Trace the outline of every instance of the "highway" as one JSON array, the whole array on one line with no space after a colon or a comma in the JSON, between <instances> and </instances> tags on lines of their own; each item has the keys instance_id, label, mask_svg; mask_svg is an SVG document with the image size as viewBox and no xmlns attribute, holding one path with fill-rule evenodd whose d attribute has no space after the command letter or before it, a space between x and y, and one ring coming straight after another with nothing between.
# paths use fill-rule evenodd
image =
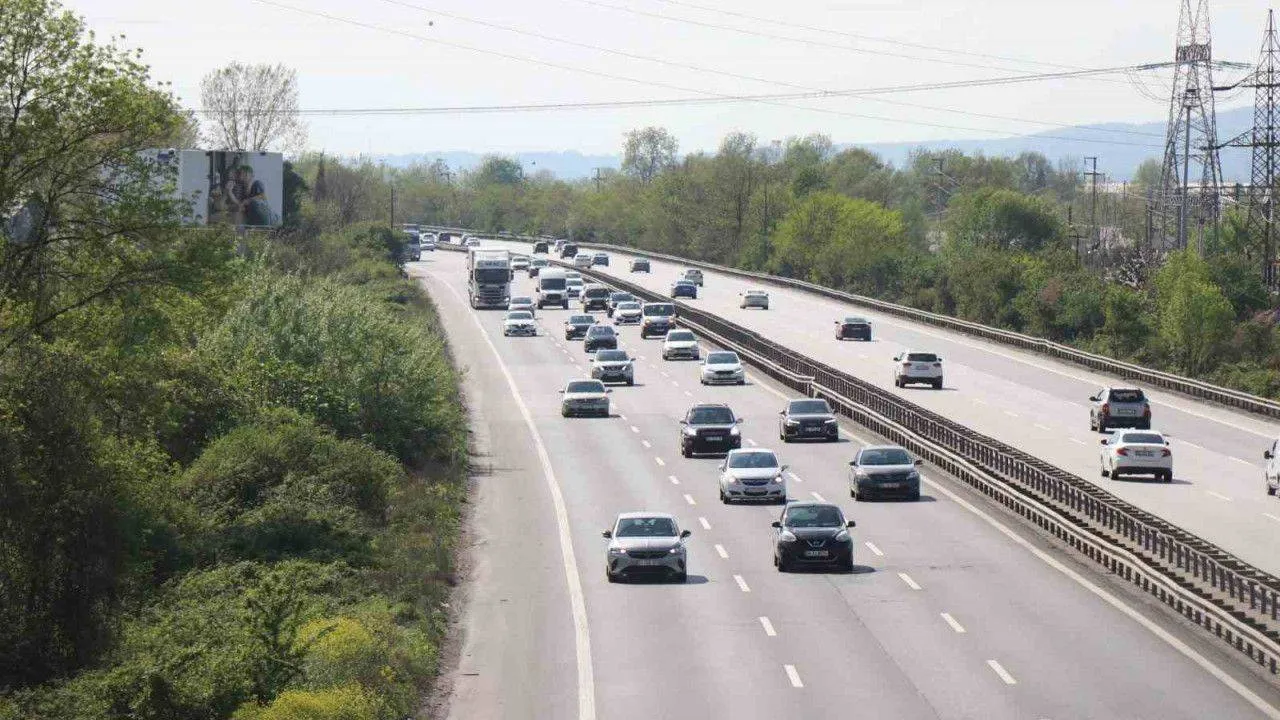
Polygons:
<instances>
[{"instance_id":1,"label":"highway","mask_svg":"<svg viewBox=\"0 0 1280 720\"><path fill-rule=\"evenodd\" d=\"M636 387L615 387L613 416L604 420L560 418L558 387L589 372L580 342L562 341L563 310L538 312L544 332L537 338L502 338L500 311L472 311L467 305L463 255L438 251L409 266L437 303L457 361L464 369L480 465L463 636L450 709L451 718L842 718L850 716L909 718L1279 718L1277 691L1194 631L1150 608L1085 565L1059 554L1029 531L926 465L925 499L918 503L853 503L848 496L844 467L865 436L848 426L840 444L782 446L777 440L777 416L785 392L754 377L746 387L700 387L695 363L662 362L658 340L641 341L635 327L622 330L623 348L638 358ZM677 450L678 420L694 401L728 402L741 417L747 446L772 447L791 466L790 497L836 501L857 524L855 573L778 573L771 564L770 526L778 507L724 506L717 501L715 458L683 459ZM671 511L691 531L689 583L609 584L604 577L604 530L618 513L633 510ZM532 287L520 273L516 290Z\"/></svg>"},{"instance_id":2,"label":"highway","mask_svg":"<svg viewBox=\"0 0 1280 720\"><path fill-rule=\"evenodd\" d=\"M1264 419L1152 388L1144 388L1152 401L1153 427L1171 436L1176 480L1171 487L1147 478L1104 479L1100 475L1100 434L1088 430L1089 397L1106 385L1133 387L1131 383L1038 355L798 291L767 285L772 305L769 311L739 309L739 293L762 284L707 270L698 300L684 301L760 333L785 346L850 373L968 427L1005 442L1101 485L1117 496L1205 538L1266 571L1280 575L1280 502L1265 494L1262 454L1280 433L1280 428ZM938 353L945 362L945 387L941 392L917 386L897 390L892 383L892 357L907 348ZM654 260L651 274L630 274L626 255L616 254L610 267L595 269L664 293L684 266ZM874 342L835 341L835 319L857 314L873 321Z\"/></svg>"}]
</instances>

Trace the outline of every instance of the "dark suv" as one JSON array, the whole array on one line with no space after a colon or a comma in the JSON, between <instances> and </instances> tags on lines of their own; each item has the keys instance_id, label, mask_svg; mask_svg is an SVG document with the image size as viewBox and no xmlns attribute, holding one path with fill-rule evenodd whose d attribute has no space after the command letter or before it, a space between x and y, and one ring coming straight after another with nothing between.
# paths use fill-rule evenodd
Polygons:
<instances>
[{"instance_id":1,"label":"dark suv","mask_svg":"<svg viewBox=\"0 0 1280 720\"><path fill-rule=\"evenodd\" d=\"M839 431L837 419L825 399L792 399L785 409L780 411L779 438L784 442L790 442L794 440L822 440L834 442L839 440Z\"/></svg>"},{"instance_id":2,"label":"dark suv","mask_svg":"<svg viewBox=\"0 0 1280 720\"><path fill-rule=\"evenodd\" d=\"M549 250L549 246L548 242L544 241L538 241L534 243L533 250L533 254L547 254Z\"/></svg>"},{"instance_id":3,"label":"dark suv","mask_svg":"<svg viewBox=\"0 0 1280 720\"><path fill-rule=\"evenodd\" d=\"M741 422L726 404L700 404L692 407L681 422L680 447L681 455L687 458L699 454L711 454L722 455L731 450L740 448L742 443L741 433L738 426Z\"/></svg>"},{"instance_id":4,"label":"dark suv","mask_svg":"<svg viewBox=\"0 0 1280 720\"><path fill-rule=\"evenodd\" d=\"M580 299L583 311L603 310L607 311L609 307L610 291L607 287L597 284L586 285L580 295Z\"/></svg>"},{"instance_id":5,"label":"dark suv","mask_svg":"<svg viewBox=\"0 0 1280 720\"><path fill-rule=\"evenodd\" d=\"M801 566L832 566L850 573L854 569L853 554L853 542L849 530L857 524L853 521L846 521L839 507L833 504L814 502L794 502L787 505L778 521L772 523L774 530L774 563L779 572L787 572Z\"/></svg>"},{"instance_id":6,"label":"dark suv","mask_svg":"<svg viewBox=\"0 0 1280 720\"><path fill-rule=\"evenodd\" d=\"M613 327L606 325L594 325L588 329L584 341L584 348L586 353L592 353L601 349L617 349L618 345L618 337Z\"/></svg>"},{"instance_id":7,"label":"dark suv","mask_svg":"<svg viewBox=\"0 0 1280 720\"><path fill-rule=\"evenodd\" d=\"M637 272L651 273L650 262L648 259L640 258L635 258L630 263L630 271L634 273Z\"/></svg>"}]
</instances>

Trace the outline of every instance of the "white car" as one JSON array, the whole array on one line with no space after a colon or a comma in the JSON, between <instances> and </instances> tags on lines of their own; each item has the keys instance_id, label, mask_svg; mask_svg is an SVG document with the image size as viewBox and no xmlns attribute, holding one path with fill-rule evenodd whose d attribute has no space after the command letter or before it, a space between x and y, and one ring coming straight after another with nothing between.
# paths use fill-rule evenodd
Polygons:
<instances>
[{"instance_id":1,"label":"white car","mask_svg":"<svg viewBox=\"0 0 1280 720\"><path fill-rule=\"evenodd\" d=\"M764 310L769 310L769 296L767 292L762 290L748 290L742 294L740 305L741 310L754 307Z\"/></svg>"},{"instance_id":2,"label":"white car","mask_svg":"<svg viewBox=\"0 0 1280 720\"><path fill-rule=\"evenodd\" d=\"M641 303L637 301L625 301L617 304L613 312L613 320L615 325L634 324L641 323L642 311Z\"/></svg>"},{"instance_id":3,"label":"white car","mask_svg":"<svg viewBox=\"0 0 1280 720\"><path fill-rule=\"evenodd\" d=\"M728 351L715 351L708 353L700 369L700 380L703 385L716 384L730 384L745 385L745 372L737 353Z\"/></svg>"},{"instance_id":4,"label":"white car","mask_svg":"<svg viewBox=\"0 0 1280 720\"><path fill-rule=\"evenodd\" d=\"M894 387L904 388L910 384L924 384L931 385L936 391L943 388L943 371L942 358L933 353L926 352L906 351L894 357Z\"/></svg>"},{"instance_id":5,"label":"white car","mask_svg":"<svg viewBox=\"0 0 1280 720\"><path fill-rule=\"evenodd\" d=\"M787 489L784 473L788 468L780 463L775 453L769 449L750 448L730 450L720 467L719 492L721 502L727 504L736 501L761 500L785 504L787 499Z\"/></svg>"},{"instance_id":6,"label":"white car","mask_svg":"<svg viewBox=\"0 0 1280 720\"><path fill-rule=\"evenodd\" d=\"M512 270L525 270L527 271L530 266L530 258L523 255L512 255L510 266Z\"/></svg>"},{"instance_id":7,"label":"white car","mask_svg":"<svg viewBox=\"0 0 1280 720\"><path fill-rule=\"evenodd\" d=\"M528 310L517 310L508 312L504 320L503 327L504 336L537 336L537 326L532 312Z\"/></svg>"},{"instance_id":8,"label":"white car","mask_svg":"<svg viewBox=\"0 0 1280 720\"><path fill-rule=\"evenodd\" d=\"M581 252L574 257L574 267L581 269L590 269L593 265L593 256L589 254Z\"/></svg>"},{"instance_id":9,"label":"white car","mask_svg":"<svg viewBox=\"0 0 1280 720\"><path fill-rule=\"evenodd\" d=\"M699 269L692 268L684 270L682 278L692 282L699 287L702 287L704 283L704 279L703 272Z\"/></svg>"},{"instance_id":10,"label":"white car","mask_svg":"<svg viewBox=\"0 0 1280 720\"><path fill-rule=\"evenodd\" d=\"M568 297L572 299L580 297L585 284L581 278L570 278L572 277L566 279L566 290Z\"/></svg>"},{"instance_id":11,"label":"white car","mask_svg":"<svg viewBox=\"0 0 1280 720\"><path fill-rule=\"evenodd\" d=\"M670 360L680 358L684 358L696 360L700 359L700 351L697 339L693 332L688 330L678 329L668 332L664 341L662 354L663 360Z\"/></svg>"},{"instance_id":12,"label":"white car","mask_svg":"<svg viewBox=\"0 0 1280 720\"><path fill-rule=\"evenodd\" d=\"M1101 441L1103 448L1101 454L1101 476L1116 479L1121 475L1152 475L1157 479L1170 484L1173 479L1173 462L1169 442L1161 432L1149 430L1117 430L1112 436Z\"/></svg>"},{"instance_id":13,"label":"white car","mask_svg":"<svg viewBox=\"0 0 1280 720\"><path fill-rule=\"evenodd\" d=\"M473 247L481 247L481 241L477 238L470 237L463 240L463 246L468 248Z\"/></svg>"},{"instance_id":14,"label":"white car","mask_svg":"<svg viewBox=\"0 0 1280 720\"><path fill-rule=\"evenodd\" d=\"M561 413L563 417L580 416L589 416L608 417L610 413L610 404L608 396L612 391L606 387L600 379L570 381L563 390L558 391L562 394Z\"/></svg>"},{"instance_id":15,"label":"white car","mask_svg":"<svg viewBox=\"0 0 1280 720\"><path fill-rule=\"evenodd\" d=\"M534 315L536 304L532 297L524 296L515 296L510 298L508 306L508 311L528 311Z\"/></svg>"},{"instance_id":16,"label":"white car","mask_svg":"<svg viewBox=\"0 0 1280 720\"><path fill-rule=\"evenodd\" d=\"M665 513L633 512L619 515L612 529L603 531L602 536L610 540L606 552L606 574L608 582L613 583L633 577L651 577L668 578L678 582L687 582L687 549L684 541L692 534L689 530L680 530L674 516Z\"/></svg>"},{"instance_id":17,"label":"white car","mask_svg":"<svg viewBox=\"0 0 1280 720\"><path fill-rule=\"evenodd\" d=\"M565 277L570 279L574 279L583 280L583 277L580 271L574 270L565 270Z\"/></svg>"}]
</instances>

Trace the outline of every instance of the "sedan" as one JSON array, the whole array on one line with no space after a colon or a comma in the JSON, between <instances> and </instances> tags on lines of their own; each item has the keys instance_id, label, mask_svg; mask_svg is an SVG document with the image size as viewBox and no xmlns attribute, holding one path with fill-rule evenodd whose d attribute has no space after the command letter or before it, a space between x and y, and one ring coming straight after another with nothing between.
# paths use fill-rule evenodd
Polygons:
<instances>
[{"instance_id":1,"label":"sedan","mask_svg":"<svg viewBox=\"0 0 1280 720\"><path fill-rule=\"evenodd\" d=\"M772 523L774 530L774 564L779 572L788 572L802 566L833 566L849 572L853 571L853 542L849 530L857 525L853 520L846 521L839 507L832 504L816 502L795 502L787 505L778 521Z\"/></svg>"},{"instance_id":2,"label":"sedan","mask_svg":"<svg viewBox=\"0 0 1280 720\"><path fill-rule=\"evenodd\" d=\"M549 266L549 262L544 258L534 258L530 263L528 270L528 277L538 277L541 269L547 268Z\"/></svg>"},{"instance_id":3,"label":"sedan","mask_svg":"<svg viewBox=\"0 0 1280 720\"><path fill-rule=\"evenodd\" d=\"M767 292L760 290L749 290L742 294L742 298L740 305L740 309L755 308L765 310L769 310L769 297Z\"/></svg>"},{"instance_id":4,"label":"sedan","mask_svg":"<svg viewBox=\"0 0 1280 720\"><path fill-rule=\"evenodd\" d=\"M838 340L850 339L868 341L872 341L872 330L870 321L861 317L847 317L842 320L835 321L836 328L834 337Z\"/></svg>"},{"instance_id":5,"label":"sedan","mask_svg":"<svg viewBox=\"0 0 1280 720\"><path fill-rule=\"evenodd\" d=\"M921 462L913 459L905 449L897 446L868 446L859 451L854 460L850 462L849 483L851 497L858 501L871 496L896 496L910 500L919 500L921 479L918 469Z\"/></svg>"},{"instance_id":6,"label":"sedan","mask_svg":"<svg viewBox=\"0 0 1280 720\"><path fill-rule=\"evenodd\" d=\"M592 257L592 266L609 266L610 262L610 258L607 253L599 252Z\"/></svg>"},{"instance_id":7,"label":"sedan","mask_svg":"<svg viewBox=\"0 0 1280 720\"><path fill-rule=\"evenodd\" d=\"M564 323L565 331L565 340L572 340L584 338L591 327L596 324L596 320L594 316L587 314L577 314L569 317Z\"/></svg>"},{"instance_id":8,"label":"sedan","mask_svg":"<svg viewBox=\"0 0 1280 720\"><path fill-rule=\"evenodd\" d=\"M806 399L791 400L785 409L779 412L779 438L784 442L813 439L835 442L839 440L839 431L837 419L825 399Z\"/></svg>"},{"instance_id":9,"label":"sedan","mask_svg":"<svg viewBox=\"0 0 1280 720\"><path fill-rule=\"evenodd\" d=\"M1164 435L1156 431L1143 430L1118 432L1101 442L1102 446L1101 459L1101 476L1117 479L1122 475L1151 475L1167 484L1173 481L1172 454L1168 441Z\"/></svg>"},{"instance_id":10,"label":"sedan","mask_svg":"<svg viewBox=\"0 0 1280 720\"><path fill-rule=\"evenodd\" d=\"M568 297L572 299L579 298L585 286L585 284L583 280L579 278L566 278L566 293Z\"/></svg>"},{"instance_id":11,"label":"sedan","mask_svg":"<svg viewBox=\"0 0 1280 720\"><path fill-rule=\"evenodd\" d=\"M612 529L602 531L603 537L610 540L606 553L606 578L611 583L634 577L651 576L670 578L680 583L687 580L687 549L684 542L692 533L688 530L680 530L674 517L666 513L633 512L619 515Z\"/></svg>"},{"instance_id":12,"label":"sedan","mask_svg":"<svg viewBox=\"0 0 1280 720\"><path fill-rule=\"evenodd\" d=\"M604 349L618 349L618 336L613 327L605 325L595 325L588 329L584 342L584 349L586 353L592 353Z\"/></svg>"},{"instance_id":13,"label":"sedan","mask_svg":"<svg viewBox=\"0 0 1280 720\"><path fill-rule=\"evenodd\" d=\"M626 302L639 302L639 299L630 293L618 291L610 294L607 304L606 312L609 317L612 317L619 303Z\"/></svg>"},{"instance_id":14,"label":"sedan","mask_svg":"<svg viewBox=\"0 0 1280 720\"><path fill-rule=\"evenodd\" d=\"M532 312L527 310L518 310L507 313L503 323L503 336L537 336L537 326Z\"/></svg>"},{"instance_id":15,"label":"sedan","mask_svg":"<svg viewBox=\"0 0 1280 720\"><path fill-rule=\"evenodd\" d=\"M700 369L700 381L702 385L717 384L728 384L745 385L745 372L740 360L735 352L723 351L717 351L708 354Z\"/></svg>"},{"instance_id":16,"label":"sedan","mask_svg":"<svg viewBox=\"0 0 1280 720\"><path fill-rule=\"evenodd\" d=\"M786 504L787 496L786 483L783 474L787 469L787 465L781 465L774 451L763 449L735 449L730 451L720 466L719 495L722 503L728 504L734 501L759 500Z\"/></svg>"},{"instance_id":17,"label":"sedan","mask_svg":"<svg viewBox=\"0 0 1280 720\"><path fill-rule=\"evenodd\" d=\"M639 272L650 273L651 271L649 259L637 258L631 261L630 266L630 272L634 273Z\"/></svg>"},{"instance_id":18,"label":"sedan","mask_svg":"<svg viewBox=\"0 0 1280 720\"><path fill-rule=\"evenodd\" d=\"M510 264L512 270L527 270L530 266L530 260L527 256L521 255L513 255Z\"/></svg>"},{"instance_id":19,"label":"sedan","mask_svg":"<svg viewBox=\"0 0 1280 720\"><path fill-rule=\"evenodd\" d=\"M534 313L536 304L533 298L526 296L515 296L510 298L508 306L508 311L528 311L532 314Z\"/></svg>"},{"instance_id":20,"label":"sedan","mask_svg":"<svg viewBox=\"0 0 1280 720\"><path fill-rule=\"evenodd\" d=\"M668 332L663 344L662 356L664 360L670 360L680 358L696 360L700 359L700 351L697 339L693 332L688 330L673 330Z\"/></svg>"},{"instance_id":21,"label":"sedan","mask_svg":"<svg viewBox=\"0 0 1280 720\"><path fill-rule=\"evenodd\" d=\"M634 363L624 350L599 350L591 361L591 377L606 382L622 382L629 386L634 385Z\"/></svg>"},{"instance_id":22,"label":"sedan","mask_svg":"<svg viewBox=\"0 0 1280 720\"><path fill-rule=\"evenodd\" d=\"M678 280L671 285L670 295L673 299L680 298L696 299L698 291L697 285L687 280Z\"/></svg>"},{"instance_id":23,"label":"sedan","mask_svg":"<svg viewBox=\"0 0 1280 720\"><path fill-rule=\"evenodd\" d=\"M629 302L621 302L614 308L612 314L615 325L623 325L640 324L642 316L642 307L640 302L634 301Z\"/></svg>"},{"instance_id":24,"label":"sedan","mask_svg":"<svg viewBox=\"0 0 1280 720\"><path fill-rule=\"evenodd\" d=\"M568 383L565 389L558 391L562 394L561 411L562 417L581 416L591 416L608 417L610 413L610 405L608 394L612 392L600 380L575 380Z\"/></svg>"}]
</instances>

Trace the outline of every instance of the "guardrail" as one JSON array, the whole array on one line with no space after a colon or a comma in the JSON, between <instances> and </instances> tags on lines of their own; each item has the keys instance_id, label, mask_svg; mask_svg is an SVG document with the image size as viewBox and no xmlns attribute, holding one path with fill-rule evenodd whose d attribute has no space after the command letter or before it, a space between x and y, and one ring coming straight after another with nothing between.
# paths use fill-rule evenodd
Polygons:
<instances>
[{"instance_id":1,"label":"guardrail","mask_svg":"<svg viewBox=\"0 0 1280 720\"><path fill-rule=\"evenodd\" d=\"M905 447L1022 516L1116 574L1159 599L1276 675L1280 660L1280 580L1244 562L1212 544L1114 496L1094 484L954 422L848 374L799 355L754 332L678 301L680 322L703 334L711 341L737 352L767 375L807 395L827 398L841 413L874 432ZM661 294L598 272L581 270L595 280L650 301L672 302Z\"/></svg>"}]
</instances>

